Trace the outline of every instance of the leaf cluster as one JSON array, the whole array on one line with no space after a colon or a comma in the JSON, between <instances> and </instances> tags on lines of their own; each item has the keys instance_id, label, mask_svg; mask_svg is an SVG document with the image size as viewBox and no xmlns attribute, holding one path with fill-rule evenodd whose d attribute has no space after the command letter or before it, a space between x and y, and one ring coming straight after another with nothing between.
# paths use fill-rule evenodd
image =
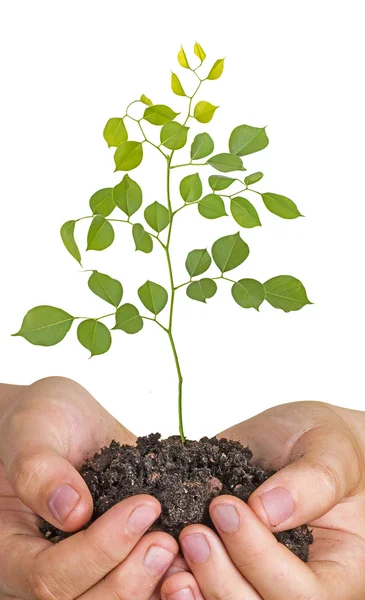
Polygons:
<instances>
[{"instance_id":1,"label":"leaf cluster","mask_svg":"<svg viewBox=\"0 0 365 600\"><path fill-rule=\"evenodd\" d=\"M256 200L271 213L283 219L292 220L302 216L294 201L282 194L260 191L252 188L264 178L262 171L255 171L245 176L244 158L264 150L270 144L266 128L242 124L234 128L227 139L227 147L216 151L214 140L207 131L200 131L191 140L191 128L186 124L190 118L203 128L212 121L219 106L205 99L195 100L203 81L215 81L223 75L225 58L216 59L203 79L197 72L204 64L207 56L200 44L194 43L194 54L200 65L193 68L183 48L178 51L178 63L183 69L188 70L199 80L196 90L190 94L177 73L171 71L171 89L174 94L189 99L188 114L184 122L180 113L164 103L154 102L144 94L128 106L124 115L110 118L105 125L103 136L109 148L113 148L115 172L124 172L122 179L113 187L102 188L94 193L89 200L90 215L63 223L60 233L63 244L71 256L81 265L82 258L75 231L78 221L89 218L86 246L86 251L105 251L114 243L116 226L122 223L128 229L136 251L149 254L158 246L166 256L171 286L169 291L157 282L147 280L137 289L137 296L147 315L141 314L141 310L134 304L124 301L123 283L109 275L92 269L87 284L92 293L111 306L113 312L96 318L75 317L62 309L46 305L37 306L26 313L18 335L35 345L52 346L62 341L76 319L80 319L76 334L80 344L89 350L92 356L103 354L111 347L113 330L120 330L128 334L135 334L142 330L145 319L155 321L171 337L174 297L177 289L185 287L187 298L204 303L216 294L220 282L230 282L232 299L241 307L258 310L264 301L285 312L296 311L310 303L304 285L293 275L275 276L262 283L250 277L231 279L225 275L240 266L248 259L250 251L239 230L215 240L210 249L193 249L188 253L185 264L190 280L179 285L174 284L170 247L172 224L178 212L192 205L196 205L197 214L206 219L231 218L242 229L251 229L262 225ZM171 200L170 193L147 204L138 178L128 173L143 164L145 144L150 144L163 156L167 166L168 183L175 168L194 166L194 172L186 175L179 180L180 199ZM185 147L189 148L190 161L182 164L172 162L174 155ZM129 120L139 124L142 139L129 139ZM132 117L128 111L131 104L137 104L141 110L141 118ZM154 141L147 137L144 126L158 132L158 140ZM169 319L166 325L156 319L168 307ZM100 321L107 317L114 317L114 326L110 328ZM207 272L212 266L218 270L209 277ZM197 171L201 166L204 176Z\"/></svg>"}]
</instances>

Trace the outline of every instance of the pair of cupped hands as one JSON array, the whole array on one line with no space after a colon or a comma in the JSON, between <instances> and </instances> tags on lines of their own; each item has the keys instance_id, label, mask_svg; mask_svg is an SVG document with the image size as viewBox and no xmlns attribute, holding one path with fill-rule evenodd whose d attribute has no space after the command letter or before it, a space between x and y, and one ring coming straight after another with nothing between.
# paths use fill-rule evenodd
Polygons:
<instances>
[{"instance_id":1,"label":"pair of cupped hands","mask_svg":"<svg viewBox=\"0 0 365 600\"><path fill-rule=\"evenodd\" d=\"M159 515L161 508L157 500L147 495L131 497L113 507L89 527L55 545L45 539L39 532L39 515L64 531L75 532L88 522L92 512L92 499L85 483L77 470L86 458L114 439L133 445L136 438L111 416L83 387L68 379L51 377L25 387L0 385L0 599L45 600L238 600L363 600L365 596L365 413L316 402L300 402L278 406L220 434L250 446L256 458L265 468L281 469L252 494L247 505L233 496L220 496L211 503L210 514L218 533L200 525L187 526L180 535L181 557L176 541L164 532L145 533ZM310 561L306 565L276 540L273 533L306 523L313 529L315 541L310 550Z\"/></svg>"}]
</instances>

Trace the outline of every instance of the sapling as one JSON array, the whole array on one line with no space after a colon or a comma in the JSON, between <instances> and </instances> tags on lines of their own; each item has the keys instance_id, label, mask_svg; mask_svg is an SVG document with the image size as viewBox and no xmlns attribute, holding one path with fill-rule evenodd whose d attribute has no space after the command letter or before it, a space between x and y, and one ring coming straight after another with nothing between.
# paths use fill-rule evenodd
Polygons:
<instances>
[{"instance_id":1,"label":"sapling","mask_svg":"<svg viewBox=\"0 0 365 600\"><path fill-rule=\"evenodd\" d=\"M302 216L294 202L286 196L270 192L259 192L253 187L264 178L261 171L243 175L246 169L241 158L267 148L269 141L265 127L255 127L244 124L236 126L229 136L228 147L216 153L213 139L204 129L212 120L218 107L206 100L195 99L203 83L220 79L224 69L224 58L216 60L205 77L200 76L207 56L199 43L194 44L196 66L192 66L183 48L178 51L178 64L196 78L196 88L188 92L176 73L171 73L171 87L174 94L186 98L187 107L185 116L162 103L154 103L144 94L129 104L124 115L108 119L103 134L108 147L114 149L115 172L126 172L118 185L98 190L90 199L91 214L66 222L61 228L61 238L70 255L81 265L81 254L75 238L75 226L82 220L90 220L87 238L87 251L102 251L111 246L115 238L114 228L122 224L126 234L133 238L136 251L148 254L158 247L161 251L156 253L158 260L165 260L170 283L167 290L158 282L147 280L138 289L140 307L124 299L122 283L107 274L92 270L88 280L90 290L114 308L100 317L75 317L61 308L45 305L35 307L28 312L17 335L36 345L51 346L63 341L75 320L80 320L76 333L79 341L94 356L106 353L111 348L112 332L136 334L143 328L145 321L151 321L165 333L171 347L178 379L178 421L181 444L189 449L193 443L186 441L183 422L183 375L174 335L175 295L185 290L188 299L204 303L216 295L218 285L230 285L233 300L244 309L252 308L258 311L264 301L285 312L296 311L310 303L303 285L298 279L290 275L275 276L264 283L237 275L233 278L231 273L248 259L250 250L243 238L242 230L261 226L258 210L254 204L255 199L272 213L284 219L295 219ZM180 212L195 205L198 218L215 219L231 216L236 225L232 227L232 233L214 241L210 249L194 248L188 254L185 262L187 281L177 282L174 276L174 265L182 256L172 257L173 225L177 226ZM142 165L146 143L151 145L161 157L161 165L166 171L166 189L164 202L157 201L145 206L142 217L143 193L138 181L127 173ZM206 487L210 498L218 493L234 493L245 499L249 490L241 491L242 483L221 483L225 475L212 472ZM177 176L182 167L192 168L192 173L182 177L179 183L180 198L171 197L171 178ZM137 123L141 139L129 139L128 126L130 121ZM190 143L190 161L178 162L176 154ZM159 140L147 138L144 126L148 123L156 127ZM128 111L133 104L140 107L140 118L135 118ZM111 317L116 320L111 331L102 321ZM151 447L155 456L158 437L150 436ZM193 139L191 124L203 125ZM249 451L235 445L234 451L245 451L246 464ZM129 493L139 493L132 487ZM209 445L208 454L214 452ZM204 177L199 174L200 167Z\"/></svg>"}]
</instances>

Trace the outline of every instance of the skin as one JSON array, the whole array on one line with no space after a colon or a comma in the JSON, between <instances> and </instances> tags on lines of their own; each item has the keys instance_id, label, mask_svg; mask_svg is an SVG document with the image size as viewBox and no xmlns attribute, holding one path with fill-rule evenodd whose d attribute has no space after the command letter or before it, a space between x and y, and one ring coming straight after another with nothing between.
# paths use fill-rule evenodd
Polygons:
<instances>
[{"instance_id":1,"label":"skin","mask_svg":"<svg viewBox=\"0 0 365 600\"><path fill-rule=\"evenodd\" d=\"M114 439L132 445L136 438L102 408L86 390L74 382L61 378L48 378L25 387L0 385L0 600L16 598L24 600L72 600L121 599L149 600L162 577L171 566L178 553L177 543L171 536L159 532L143 535L160 513L160 502L149 496L138 496L127 499L111 509L90 527L56 545L44 539L38 530L39 515L66 531L76 531L88 521L92 512L92 498L77 469L87 457ZM63 522L55 519L50 510L49 500L54 490L65 484L71 485L79 493L79 501ZM135 518L142 506L145 512L142 520Z\"/></svg>"},{"instance_id":2,"label":"skin","mask_svg":"<svg viewBox=\"0 0 365 600\"><path fill-rule=\"evenodd\" d=\"M89 528L54 546L38 533L36 513L66 531L76 531L90 518L92 503L88 490L77 470L85 458L113 439L132 444L136 438L115 420L77 383L61 378L48 378L26 387L0 385L0 600L11 598L46 600L96 599L145 600L363 600L365 585L365 413L313 402L292 403L273 408L221 434L250 446L257 461L267 468L282 469L252 494L248 505L230 496L221 496L212 502L210 512L220 536L203 526L193 525L184 529L180 537L185 559L177 558L177 543L169 536L161 532L143 535L149 525L138 531L130 525L132 512L145 505L152 520L159 515L160 504L149 495L129 498L111 509ZM308 564L304 564L274 538L271 532L283 530L310 522L315 538ZM71 484L79 493L78 503L61 524L50 512L49 501L53 491L64 484ZM288 505L293 514L277 525L270 522L261 497L275 488L289 492L292 498Z\"/></svg>"},{"instance_id":3,"label":"skin","mask_svg":"<svg viewBox=\"0 0 365 600\"><path fill-rule=\"evenodd\" d=\"M248 506L236 498L221 496L213 501L209 511L220 536L205 527L194 525L188 527L181 533L181 543L191 573L178 573L167 579L161 587L162 600L339 600L365 600L365 414L317 402L301 402L275 407L221 434L251 447L258 462L268 468L281 469L251 495ZM275 539L271 532L285 530L308 522L313 529L315 543L311 546L309 564L303 563ZM293 499L293 515L274 527L270 522L260 497L265 493L277 487L289 491ZM221 505L237 513L237 528L229 533L221 528L219 520ZM210 548L209 557L202 556L202 541L200 536L206 539ZM175 594L183 590L191 590L180 596Z\"/></svg>"}]
</instances>

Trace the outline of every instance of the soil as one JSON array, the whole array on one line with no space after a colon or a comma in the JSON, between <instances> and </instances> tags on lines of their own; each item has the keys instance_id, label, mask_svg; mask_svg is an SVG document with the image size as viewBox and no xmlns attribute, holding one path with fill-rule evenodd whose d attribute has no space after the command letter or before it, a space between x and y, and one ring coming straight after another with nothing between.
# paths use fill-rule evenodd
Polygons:
<instances>
[{"instance_id":1,"label":"soil","mask_svg":"<svg viewBox=\"0 0 365 600\"><path fill-rule=\"evenodd\" d=\"M82 466L80 473L90 489L94 504L94 512L91 520L87 526L118 502L130 496L141 494L149 494L157 498L162 506L162 514L149 531L162 530L178 539L179 534L186 525L194 523L202 523L214 529L208 510L209 505L213 498L222 494L234 495L246 502L253 491L275 472L264 470L251 462L252 456L251 450L236 441L204 437L199 442L187 440L183 445L178 435L162 440L160 434L152 434L148 436L138 438L136 446L122 445L114 441ZM305 525L287 531L274 534L278 540L286 546L304 562L308 560L309 545L314 541L311 531ZM47 539L57 542L73 534L62 532L43 520L40 529Z\"/></svg>"}]
</instances>

